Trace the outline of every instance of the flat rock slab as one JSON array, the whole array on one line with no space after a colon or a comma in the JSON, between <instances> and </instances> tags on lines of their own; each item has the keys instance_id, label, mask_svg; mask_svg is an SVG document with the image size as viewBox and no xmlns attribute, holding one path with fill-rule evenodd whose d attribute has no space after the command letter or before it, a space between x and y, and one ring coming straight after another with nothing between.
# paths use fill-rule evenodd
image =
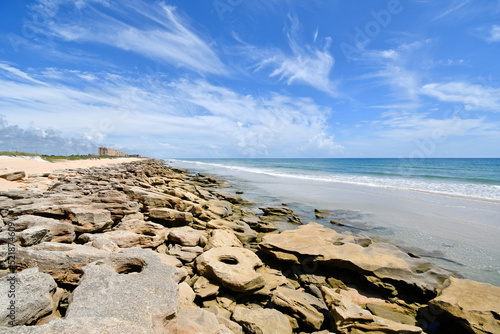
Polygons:
<instances>
[{"instance_id":1,"label":"flat rock slab","mask_svg":"<svg viewBox=\"0 0 500 334\"><path fill-rule=\"evenodd\" d=\"M278 259L292 261L300 264L304 258L309 258L326 266L350 269L364 275L372 275L379 278L398 282L402 285L415 287L421 290L423 294L430 292L435 293L437 287L452 275L445 270L441 269L422 259L411 257L394 246L384 243L368 243L361 245L355 242L355 238L347 234L340 234L319 224L310 223L293 230L285 231L279 234L270 234L265 236L260 246L266 252L273 255Z\"/></svg>"},{"instance_id":2,"label":"flat rock slab","mask_svg":"<svg viewBox=\"0 0 500 334\"><path fill-rule=\"evenodd\" d=\"M256 268L260 267L264 264L255 253L247 249L235 247L217 247L209 250L200 255L196 261L198 272L205 277L218 281L222 285L232 290L241 292L255 290L264 286L265 282L263 276L256 271Z\"/></svg>"},{"instance_id":3,"label":"flat rock slab","mask_svg":"<svg viewBox=\"0 0 500 334\"><path fill-rule=\"evenodd\" d=\"M486 283L482 283L469 280L449 278L440 289L437 297L429 302L431 305L453 317L455 320L469 331L476 333L500 333L500 287L494 286Z\"/></svg>"}]
</instances>

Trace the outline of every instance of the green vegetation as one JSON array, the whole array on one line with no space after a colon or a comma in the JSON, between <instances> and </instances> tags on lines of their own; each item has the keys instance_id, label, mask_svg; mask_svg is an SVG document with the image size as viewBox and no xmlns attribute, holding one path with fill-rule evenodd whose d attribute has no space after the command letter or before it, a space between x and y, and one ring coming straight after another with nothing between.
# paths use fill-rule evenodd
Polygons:
<instances>
[{"instance_id":1,"label":"green vegetation","mask_svg":"<svg viewBox=\"0 0 500 334\"><path fill-rule=\"evenodd\" d=\"M20 152L0 151L0 156L10 156L14 157L19 156L39 156L43 159L50 162L54 162L64 160L75 160L98 159L111 159L118 158L120 157L108 156L101 156L89 154L87 155L72 155L68 156L50 155L35 154L35 153Z\"/></svg>"}]
</instances>

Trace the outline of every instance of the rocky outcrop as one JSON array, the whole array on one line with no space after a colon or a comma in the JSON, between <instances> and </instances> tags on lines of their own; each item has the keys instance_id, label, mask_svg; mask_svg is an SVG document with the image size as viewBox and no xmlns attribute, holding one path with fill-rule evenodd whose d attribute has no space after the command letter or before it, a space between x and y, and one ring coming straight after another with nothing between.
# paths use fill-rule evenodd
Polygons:
<instances>
[{"instance_id":1,"label":"rocky outcrop","mask_svg":"<svg viewBox=\"0 0 500 334\"><path fill-rule=\"evenodd\" d=\"M361 244L357 243L355 238L348 234L341 234L315 223L310 223L295 230L284 231L280 234L267 234L260 245L263 250L279 259L300 263L305 257L327 267L348 269L363 275L372 275L378 278L405 288L415 288L425 295L432 295L441 283L451 275L447 272L420 258L411 257L394 246L384 243L368 243L363 238Z\"/></svg>"},{"instance_id":2,"label":"rocky outcrop","mask_svg":"<svg viewBox=\"0 0 500 334\"><path fill-rule=\"evenodd\" d=\"M451 318L453 323L461 326L463 331L478 333L500 333L500 288L489 284L471 281L471 280L458 279L451 277L443 285L439 290L438 296L429 302L438 312L434 312Z\"/></svg>"},{"instance_id":3,"label":"rocky outcrop","mask_svg":"<svg viewBox=\"0 0 500 334\"><path fill-rule=\"evenodd\" d=\"M30 188L0 193L0 286L11 276L21 277L19 289L18 327L0 327L0 333L104 333L330 333L420 333L425 329L452 330L456 332L496 332L498 320L498 288L474 282L452 279L440 286L450 274L413 255L407 254L390 245L357 234L339 233L316 224L311 224L277 233L276 228L295 228L300 219L296 213L285 207L263 208L263 215L256 214L257 207L237 196L219 191L221 181L206 175L193 176L182 170L163 166L160 161L144 160L115 166L62 171L33 176L17 182ZM0 304L8 303L3 294Z\"/></svg>"}]
</instances>

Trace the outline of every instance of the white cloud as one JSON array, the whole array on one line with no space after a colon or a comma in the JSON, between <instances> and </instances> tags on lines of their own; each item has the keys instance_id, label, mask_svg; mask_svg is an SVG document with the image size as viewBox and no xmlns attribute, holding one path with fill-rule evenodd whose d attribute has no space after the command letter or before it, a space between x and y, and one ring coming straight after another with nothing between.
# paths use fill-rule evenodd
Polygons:
<instances>
[{"instance_id":1,"label":"white cloud","mask_svg":"<svg viewBox=\"0 0 500 334\"><path fill-rule=\"evenodd\" d=\"M32 123L41 128L53 126L66 134L83 133L89 138L116 140L117 144L128 146L137 151L144 149L156 150L183 157L224 156L281 156L300 157L315 152L316 156L330 156L340 149L328 132L327 119L331 109L316 105L310 98L299 98L273 93L263 96L243 95L226 87L213 85L204 80L169 80L157 72L157 78L145 77L134 78L115 74L96 73L79 72L51 68L37 73L22 73L17 81L0 77L0 108L5 111L9 123L27 127ZM35 78L36 82L27 82L21 78L26 75ZM84 85L82 90L74 87ZM97 79L88 81L88 76ZM298 149L308 147L308 151Z\"/></svg>"},{"instance_id":2,"label":"white cloud","mask_svg":"<svg viewBox=\"0 0 500 334\"><path fill-rule=\"evenodd\" d=\"M465 6L469 3L470 3L470 0L467 0L463 1L457 5L455 5L452 7L446 10L442 13L435 17L433 20L434 21L438 20L450 15L451 14L456 12Z\"/></svg>"},{"instance_id":3,"label":"white cloud","mask_svg":"<svg viewBox=\"0 0 500 334\"><path fill-rule=\"evenodd\" d=\"M445 102L458 103L463 104L466 110L475 110L480 111L485 110L496 111L500 111L500 89L489 87L482 85L473 84L462 82L451 82L447 83L433 83L424 85L421 90L421 94L428 95L436 98L441 101Z\"/></svg>"},{"instance_id":4,"label":"white cloud","mask_svg":"<svg viewBox=\"0 0 500 334\"><path fill-rule=\"evenodd\" d=\"M140 1L133 1L126 0L110 4L106 2L97 1L97 6L83 0L73 4L79 15L75 15L74 20L69 19L62 14L56 15L51 15L51 21L47 24L45 33L50 36L70 41L101 43L144 56L156 60L187 68L202 73L226 74L226 68L210 45L203 40L208 38L199 36L177 12L174 7L165 5L164 3L150 4ZM102 4L106 5L106 11L102 9ZM112 12L111 16L105 12ZM54 8L60 8L53 4Z\"/></svg>"},{"instance_id":5,"label":"white cloud","mask_svg":"<svg viewBox=\"0 0 500 334\"><path fill-rule=\"evenodd\" d=\"M268 77L276 77L280 80L286 80L288 85L299 83L308 85L332 95L336 95L336 84L329 78L335 62L333 57L329 51L332 41L330 37L324 38L324 43L322 47L307 45L300 45L298 41L297 34L300 29L300 23L296 17L290 17L292 26L287 34L288 44L292 52L291 54L287 54L280 50L259 50L253 47L249 49L259 60L256 66L258 70L268 67L274 68ZM318 36L318 30L314 35L314 43L316 43Z\"/></svg>"},{"instance_id":6,"label":"white cloud","mask_svg":"<svg viewBox=\"0 0 500 334\"><path fill-rule=\"evenodd\" d=\"M500 42L500 26L496 25L493 25L490 30L489 32L489 36L487 38L488 41L491 42Z\"/></svg>"},{"instance_id":7,"label":"white cloud","mask_svg":"<svg viewBox=\"0 0 500 334\"><path fill-rule=\"evenodd\" d=\"M390 111L382 114L382 118L371 123L372 127L377 128L378 136L402 142L407 141L413 141L426 138L431 139L437 142L449 136L460 136L494 134L498 135L500 133L498 127L489 123L483 118L466 118L463 114L456 112L439 119L430 117L425 113Z\"/></svg>"}]
</instances>

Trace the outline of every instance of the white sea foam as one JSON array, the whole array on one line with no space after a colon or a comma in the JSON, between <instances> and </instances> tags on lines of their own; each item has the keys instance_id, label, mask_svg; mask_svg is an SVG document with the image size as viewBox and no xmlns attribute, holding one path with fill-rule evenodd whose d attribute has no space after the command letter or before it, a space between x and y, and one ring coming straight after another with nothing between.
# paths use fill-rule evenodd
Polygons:
<instances>
[{"instance_id":1,"label":"white sea foam","mask_svg":"<svg viewBox=\"0 0 500 334\"><path fill-rule=\"evenodd\" d=\"M196 161L175 160L177 161L207 168L224 168L229 170L266 175L276 177L289 178L319 182L343 183L348 184L391 189L423 192L454 196L466 197L472 199L500 200L500 186L468 183L441 182L411 179L400 177L378 177L358 175L316 173L300 170L295 173L279 171L271 168L264 168L229 165Z\"/></svg>"}]
</instances>

